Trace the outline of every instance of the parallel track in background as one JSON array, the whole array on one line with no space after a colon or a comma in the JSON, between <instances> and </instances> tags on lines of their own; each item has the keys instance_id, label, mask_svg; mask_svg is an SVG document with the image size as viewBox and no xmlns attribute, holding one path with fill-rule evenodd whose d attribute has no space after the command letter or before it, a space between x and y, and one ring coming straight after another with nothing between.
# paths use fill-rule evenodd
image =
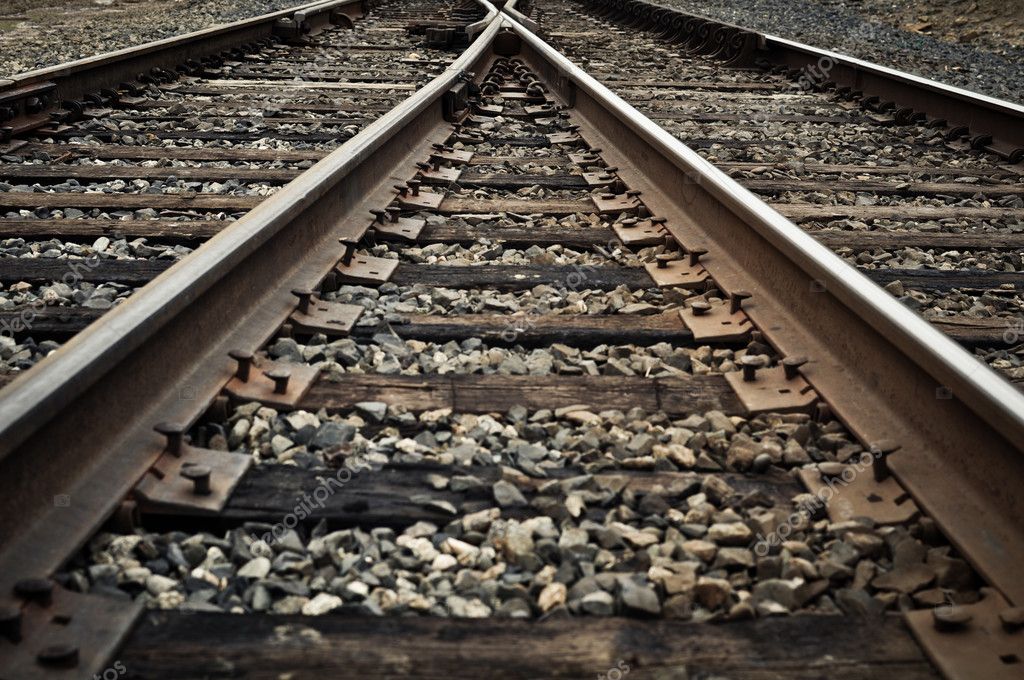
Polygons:
<instances>
[{"instance_id":1,"label":"parallel track in background","mask_svg":"<svg viewBox=\"0 0 1024 680\"><path fill-rule=\"evenodd\" d=\"M0 201L34 212L0 221L19 238L88 244L117 227L159 243L189 245L181 256L102 260L82 280L123 281L133 293L107 312L79 305L36 313L32 332L67 341L0 391L0 624L0 678L61 678L113 671L127 678L278 677L339 674L381 677L600 677L915 678L1011 677L1024 651L1019 564L1024 395L960 347L1006 346L998 328L955 317L929 324L878 287L892 269L855 269L839 258L885 247L905 233L875 214L875 229L852 234L822 212L872 208L998 211L983 230L912 231L919 247L1014 249L1013 205L947 205L957 179L984 170L987 203L1016 199L1021 182L1012 165L920 135L900 137L908 155L925 147L965 166L925 177L911 154L883 170L848 158L848 140L796 172L768 153L764 124L829 140L852 123L882 125L815 92L790 98L777 120L747 121L741 110L785 87L779 76L671 53L640 40L619 65L611 48L641 34L596 24L580 4L543 1L531 9L390 3L360 10L354 23L316 3L278 26L300 44L251 44L170 82L153 83L62 129L14 135L0 168L5 177L57 190L0 192ZM3 280L45 286L70 259L26 256L0 259ZM170 182L168 172L202 186L195 194L79 192L65 183ZM913 279L941 291L957 286L1000 301L994 272L976 269ZM785 199L797 192L870 192L893 198L893 205L829 205ZM732 59L769 44L740 31L717 56ZM607 59L591 76L534 33L540 32L582 60ZM424 47L464 32L472 42L461 54ZM663 85L630 70L656 51ZM329 15L336 26L302 38L305 16ZM258 198L211 187L231 183L271 188ZM124 57L126 70L152 53L146 45ZM871 143L886 143L891 127L871 128ZM75 155L85 134L98 160ZM1004 154L1007 138L974 143Z\"/></svg>"},{"instance_id":2,"label":"parallel track in background","mask_svg":"<svg viewBox=\"0 0 1024 680\"><path fill-rule=\"evenodd\" d=\"M76 99L64 94L61 106L44 125L0 146L0 238L6 251L0 265L0 282L8 292L0 324L18 344L5 352L0 379L9 380L127 298L140 287L260 203L439 74L457 55L457 50L423 47L421 37L408 34L405 27L415 20L446 21L455 8L451 2L381 3L366 20L359 2L336 3L334 24L329 13L309 13L304 34L290 17L267 22L264 36L170 67L155 67L138 81L114 84ZM35 87L55 101L55 91L37 83L23 87Z\"/></svg>"},{"instance_id":3,"label":"parallel track in background","mask_svg":"<svg viewBox=\"0 0 1024 680\"><path fill-rule=\"evenodd\" d=\"M1021 357L1024 323L1024 262L1024 166L1019 162L1024 146L1019 138L993 143L992 134L1004 132L979 119L975 128L952 123L978 115L952 97L941 111L906 106L920 96L913 81L886 97L873 90L870 76L859 76L860 92L843 79L846 63L826 52L808 54L806 66L780 60L778 38L759 50L724 49L708 43L726 26L707 20L701 37L692 37L681 13L665 8L660 16L650 10L652 3L543 0L532 4L553 44L586 68L592 75L777 210L904 301L1019 385L1024 381Z\"/></svg>"}]
</instances>

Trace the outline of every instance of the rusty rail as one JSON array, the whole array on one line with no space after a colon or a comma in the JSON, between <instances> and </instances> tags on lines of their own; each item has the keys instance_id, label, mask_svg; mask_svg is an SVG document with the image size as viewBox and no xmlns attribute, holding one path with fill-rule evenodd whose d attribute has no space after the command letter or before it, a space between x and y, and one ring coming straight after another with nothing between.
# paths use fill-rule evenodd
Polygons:
<instances>
[{"instance_id":1,"label":"rusty rail","mask_svg":"<svg viewBox=\"0 0 1024 680\"><path fill-rule=\"evenodd\" d=\"M200 67L203 60L276 37L290 37L314 32L331 23L351 22L365 14L373 0L321 0L293 8L71 62L28 72L0 80L0 141L71 116L92 105L101 105L117 96L116 88L125 89L133 83L146 80L166 82Z\"/></svg>"},{"instance_id":2,"label":"rusty rail","mask_svg":"<svg viewBox=\"0 0 1024 680\"><path fill-rule=\"evenodd\" d=\"M368 210L389 200L395 168L408 165L450 134L444 130L447 93L478 63L499 27L493 20L474 44L439 76L281 190L132 296L129 304L119 306L21 377L0 389L0 475L7 481L0 509L0 606L6 613L19 606L14 584L48 577L94 533L164 450L163 437L153 430L157 423L169 421L186 426L199 418L233 373L232 349L257 349L295 309L291 289L314 287L335 265L342 253L338 241L358 241L370 223ZM138 612L130 605L107 611L103 626L88 618L101 605L94 597L62 593L60 603L78 623L59 632L86 641L78 653L78 671L97 672ZM0 645L0 666L7 670L14 659L24 661L25 653ZM34 651L30 650L28 665L19 665L15 677L35 677Z\"/></svg>"},{"instance_id":3,"label":"rusty rail","mask_svg":"<svg viewBox=\"0 0 1024 680\"><path fill-rule=\"evenodd\" d=\"M1024 106L997 99L854 58L643 0L580 0L594 8L606 18L619 21L632 28L649 30L693 53L720 58L728 64L771 68L787 74L808 88L834 90L877 111L891 111L900 120L921 120L934 127L945 128L947 140L962 140L973 148L989 151L1012 163L1024 161Z\"/></svg>"},{"instance_id":4,"label":"rusty rail","mask_svg":"<svg viewBox=\"0 0 1024 680\"><path fill-rule=\"evenodd\" d=\"M1016 519L1024 509L1024 500L1015 492L1024 482L1024 395L857 271L506 15L506 19L524 44L526 57L593 130L605 131L590 144L602 147L629 185L644 189L644 200L655 214L667 216L669 232L686 248L710 251L701 261L726 290L749 290L755 295L746 312L783 356L810 356L803 373L836 414L867 446L897 442L902 448L889 458L889 468L917 502L943 526L951 540L1012 603L1024 602L1024 586L1015 567L1024 556L1024 530Z\"/></svg>"}]
</instances>

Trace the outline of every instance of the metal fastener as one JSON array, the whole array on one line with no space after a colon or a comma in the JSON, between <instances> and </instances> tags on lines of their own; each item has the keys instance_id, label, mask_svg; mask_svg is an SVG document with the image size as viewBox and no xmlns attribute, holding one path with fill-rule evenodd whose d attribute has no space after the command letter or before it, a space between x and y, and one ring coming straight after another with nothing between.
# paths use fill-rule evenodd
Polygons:
<instances>
[{"instance_id":1,"label":"metal fastener","mask_svg":"<svg viewBox=\"0 0 1024 680\"><path fill-rule=\"evenodd\" d=\"M782 361L784 373L787 380L792 380L799 376L799 369L808 362L808 358L804 356L795 356L793 357L788 357Z\"/></svg>"},{"instance_id":2,"label":"metal fastener","mask_svg":"<svg viewBox=\"0 0 1024 680\"><path fill-rule=\"evenodd\" d=\"M736 314L742 307L743 301L752 297L750 292L743 290L733 292L730 296L730 314Z\"/></svg>"},{"instance_id":3,"label":"metal fastener","mask_svg":"<svg viewBox=\"0 0 1024 680\"><path fill-rule=\"evenodd\" d=\"M289 381L291 376L291 372L283 368L277 367L263 373L274 382L274 393L279 394L286 394Z\"/></svg>"},{"instance_id":4,"label":"metal fastener","mask_svg":"<svg viewBox=\"0 0 1024 680\"><path fill-rule=\"evenodd\" d=\"M309 310L309 307L312 295L312 291L308 289L294 289L290 292L298 298L298 311L304 314L308 314Z\"/></svg>"},{"instance_id":5,"label":"metal fastener","mask_svg":"<svg viewBox=\"0 0 1024 680\"><path fill-rule=\"evenodd\" d=\"M873 455L872 462L872 470L875 481L881 482L888 478L891 474L888 466L888 456L901 448L901 446L892 440L883 440L873 444L870 448Z\"/></svg>"},{"instance_id":6,"label":"metal fastener","mask_svg":"<svg viewBox=\"0 0 1024 680\"><path fill-rule=\"evenodd\" d=\"M253 362L253 354L249 351L238 349L229 351L229 356L237 362L236 373L236 377L243 382L248 382L251 367Z\"/></svg>"},{"instance_id":7,"label":"metal fastener","mask_svg":"<svg viewBox=\"0 0 1024 680\"><path fill-rule=\"evenodd\" d=\"M999 615L1003 628L1009 632L1013 632L1024 628L1024 607L1011 607L1001 611Z\"/></svg>"},{"instance_id":8,"label":"metal fastener","mask_svg":"<svg viewBox=\"0 0 1024 680\"><path fill-rule=\"evenodd\" d=\"M932 610L933 622L936 629L943 632L948 632L958 630L963 628L972 620L973 616L966 608L959 606L941 606Z\"/></svg>"},{"instance_id":9,"label":"metal fastener","mask_svg":"<svg viewBox=\"0 0 1024 680\"><path fill-rule=\"evenodd\" d=\"M48 606L52 601L54 584L50 579L44 578L26 578L16 582L14 586L14 594L17 596L29 601L35 602L44 606Z\"/></svg>"},{"instance_id":10,"label":"metal fastener","mask_svg":"<svg viewBox=\"0 0 1024 680\"><path fill-rule=\"evenodd\" d=\"M182 467L180 472L181 476L193 482L193 493L197 495L211 495L210 479L212 472L210 466L199 464L190 464Z\"/></svg>"},{"instance_id":11,"label":"metal fastener","mask_svg":"<svg viewBox=\"0 0 1024 680\"><path fill-rule=\"evenodd\" d=\"M691 304L692 313L696 316L702 316L707 313L712 309L712 305L710 303L700 300L702 301L697 301Z\"/></svg>"},{"instance_id":12,"label":"metal fastener","mask_svg":"<svg viewBox=\"0 0 1024 680\"><path fill-rule=\"evenodd\" d=\"M15 605L2 605L0 608L0 635L7 638L11 642L16 643L21 640L22 618L22 612L20 607Z\"/></svg>"},{"instance_id":13,"label":"metal fastener","mask_svg":"<svg viewBox=\"0 0 1024 680\"><path fill-rule=\"evenodd\" d=\"M344 248L341 260L341 264L346 267L351 265L352 259L354 255L356 247L355 243L340 238L339 241L344 247Z\"/></svg>"},{"instance_id":14,"label":"metal fastener","mask_svg":"<svg viewBox=\"0 0 1024 680\"><path fill-rule=\"evenodd\" d=\"M688 250L688 259L690 267L696 266L703 255L707 254L708 251L706 249L697 248Z\"/></svg>"},{"instance_id":15,"label":"metal fastener","mask_svg":"<svg viewBox=\"0 0 1024 680\"><path fill-rule=\"evenodd\" d=\"M757 369L763 366L763 360L760 355L752 355L746 354L740 360L744 382L752 382L756 380L756 373Z\"/></svg>"},{"instance_id":16,"label":"metal fastener","mask_svg":"<svg viewBox=\"0 0 1024 680\"><path fill-rule=\"evenodd\" d=\"M56 644L45 647L37 653L37 660L41 665L68 668L76 667L79 662L79 648L70 644Z\"/></svg>"},{"instance_id":17,"label":"metal fastener","mask_svg":"<svg viewBox=\"0 0 1024 680\"><path fill-rule=\"evenodd\" d=\"M664 253L656 255L656 265L658 269L666 269L669 263L675 261L676 259L675 255L667 253Z\"/></svg>"},{"instance_id":18,"label":"metal fastener","mask_svg":"<svg viewBox=\"0 0 1024 680\"><path fill-rule=\"evenodd\" d=\"M186 429L183 424L174 422L162 422L154 425L154 430L165 437L165 451L175 456L180 456L183 443L184 434Z\"/></svg>"}]
</instances>

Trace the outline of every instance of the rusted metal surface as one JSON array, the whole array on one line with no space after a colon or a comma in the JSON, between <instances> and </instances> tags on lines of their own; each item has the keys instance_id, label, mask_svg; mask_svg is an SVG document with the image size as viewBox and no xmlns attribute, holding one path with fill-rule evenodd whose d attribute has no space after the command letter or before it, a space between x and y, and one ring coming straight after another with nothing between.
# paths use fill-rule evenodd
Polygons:
<instances>
[{"instance_id":1,"label":"rusted metal surface","mask_svg":"<svg viewBox=\"0 0 1024 680\"><path fill-rule=\"evenodd\" d=\"M288 319L297 304L291 290L312 288L337 265L338 241L357 242L369 225L364 215L393 198L393 175L423 158L451 131L442 119L441 96L466 71L474 71L497 27L496 23L483 34L479 43L401 105L384 115L326 158L107 314L103 324L94 324L0 391L0 475L7 481L0 505L0 606L12 605L12 584L20 579L50 574L111 515L164 450L162 438L151 428L164 420L190 426L236 371L229 350L255 351ZM103 670L82 663L83 676Z\"/></svg>"},{"instance_id":2,"label":"rusted metal surface","mask_svg":"<svg viewBox=\"0 0 1024 680\"><path fill-rule=\"evenodd\" d=\"M583 120L588 142L603 149L603 156L630 186L642 190L644 203L654 214L666 217L669 232L685 247L709 250L708 268L720 289L750 291L757 301L746 313L781 355L810 357L801 374L862 443L893 439L903 446L887 463L898 481L939 524L959 551L1014 604L1024 601L1024 584L1016 566L1024 561L1024 528L1017 519L1024 514L1024 499L1018 491L1024 483L1024 395L791 223L520 26L513 26L524 47L521 55L554 89L554 94L575 102L574 114Z\"/></svg>"},{"instance_id":3,"label":"rusted metal surface","mask_svg":"<svg viewBox=\"0 0 1024 680\"><path fill-rule=\"evenodd\" d=\"M393 220L387 220L380 222L375 222L372 226L374 230L378 233L413 241L417 239L426 225L426 221L421 218L414 218L400 217Z\"/></svg>"},{"instance_id":4,"label":"rusted metal surface","mask_svg":"<svg viewBox=\"0 0 1024 680\"><path fill-rule=\"evenodd\" d=\"M946 677L952 679L1019 680L1024 659L1024 628L1020 626L1021 616L1020 608L1012 608L1000 594L992 589L984 588L982 600L974 604L945 606L930 610L911 611L904 614L905 621L932 661Z\"/></svg>"},{"instance_id":5,"label":"rusted metal surface","mask_svg":"<svg viewBox=\"0 0 1024 680\"><path fill-rule=\"evenodd\" d=\"M640 220L636 218L629 218L613 223L612 229L624 246L642 246L657 245L663 242L666 234L662 220L656 223L649 219Z\"/></svg>"},{"instance_id":6,"label":"rusted metal surface","mask_svg":"<svg viewBox=\"0 0 1024 680\"><path fill-rule=\"evenodd\" d=\"M598 212L602 214L616 214L626 212L632 213L640 209L641 203L634 193L630 192L629 194L602 193L591 197Z\"/></svg>"},{"instance_id":7,"label":"rusted metal surface","mask_svg":"<svg viewBox=\"0 0 1024 680\"><path fill-rule=\"evenodd\" d=\"M771 412L780 413L809 412L818 398L810 384L798 373L791 374L782 366L758 369L745 365L743 371L726 373L726 378L748 414Z\"/></svg>"},{"instance_id":8,"label":"rusted metal surface","mask_svg":"<svg viewBox=\"0 0 1024 680\"><path fill-rule=\"evenodd\" d=\"M215 513L222 510L235 487L252 462L252 458L248 455L202 448L181 444L176 451L167 451L158 459L149 472L134 488L133 494L143 508L150 505L190 513L200 512Z\"/></svg>"},{"instance_id":9,"label":"rusted metal surface","mask_svg":"<svg viewBox=\"0 0 1024 680\"><path fill-rule=\"evenodd\" d=\"M142 604L96 595L87 595L68 591L45 579L36 578L29 589L33 597L22 597L7 595L10 601L4 604L3 616L9 637L0 642L0 677L4 680L43 680L55 678L91 678L96 669L101 670L119 647L142 611ZM10 635L16 626L17 635Z\"/></svg>"},{"instance_id":10,"label":"rusted metal surface","mask_svg":"<svg viewBox=\"0 0 1024 680\"><path fill-rule=\"evenodd\" d=\"M359 255L355 255L347 263L344 259L337 265L336 270L341 280L347 283L377 285L389 280L398 266L398 260Z\"/></svg>"},{"instance_id":11,"label":"rusted metal surface","mask_svg":"<svg viewBox=\"0 0 1024 680\"><path fill-rule=\"evenodd\" d=\"M667 255L663 257L659 256L658 262L645 264L645 269L655 284L662 287L702 288L709 276L707 270L700 263L695 261L691 262L684 258Z\"/></svg>"},{"instance_id":12,"label":"rusted metal surface","mask_svg":"<svg viewBox=\"0 0 1024 680\"><path fill-rule=\"evenodd\" d=\"M310 290L295 292L300 298L299 305L289 318L289 322L296 331L308 333L322 333L330 337L343 337L348 335L365 310L364 306L325 301L313 295Z\"/></svg>"},{"instance_id":13,"label":"rusted metal surface","mask_svg":"<svg viewBox=\"0 0 1024 680\"><path fill-rule=\"evenodd\" d=\"M680 317L695 339L701 342L740 342L749 338L753 326L749 318L741 308L733 308L731 302L723 301L715 303L698 302L686 308L679 310Z\"/></svg>"},{"instance_id":14,"label":"rusted metal surface","mask_svg":"<svg viewBox=\"0 0 1024 680\"><path fill-rule=\"evenodd\" d=\"M893 123L923 117L926 123L946 128L949 138L962 139L974 147L993 152L1016 164L1024 159L1024 107L854 58L774 36L753 31L643 0L587 0L606 18L624 22L633 28L645 28L695 54L703 54L722 59L729 65L760 65L790 73L805 89L834 89L846 92L866 107L896 111Z\"/></svg>"},{"instance_id":15,"label":"rusted metal surface","mask_svg":"<svg viewBox=\"0 0 1024 680\"><path fill-rule=\"evenodd\" d=\"M232 397L240 402L258 401L271 406L287 408L294 408L301 400L316 379L320 372L318 368L304 364L264 361L252 363L244 368L240 365L239 369L225 387L225 391Z\"/></svg>"},{"instance_id":16,"label":"rusted metal surface","mask_svg":"<svg viewBox=\"0 0 1024 680\"><path fill-rule=\"evenodd\" d=\"M851 473L845 477L841 474L832 480L816 469L801 469L798 474L808 491L825 503L830 521L843 522L855 517L868 517L879 524L906 524L920 514L919 508L894 478L890 477L880 482L875 480L870 472L856 471L851 467Z\"/></svg>"}]
</instances>

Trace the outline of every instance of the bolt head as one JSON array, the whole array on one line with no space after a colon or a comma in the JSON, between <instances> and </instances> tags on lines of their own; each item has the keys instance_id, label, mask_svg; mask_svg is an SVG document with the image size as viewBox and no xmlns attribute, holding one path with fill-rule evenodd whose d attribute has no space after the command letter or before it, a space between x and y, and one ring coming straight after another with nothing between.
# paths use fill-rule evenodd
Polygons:
<instances>
[{"instance_id":1,"label":"bolt head","mask_svg":"<svg viewBox=\"0 0 1024 680\"><path fill-rule=\"evenodd\" d=\"M182 467L180 474L187 479L193 480L208 477L212 474L212 470L209 466L201 464L189 464Z\"/></svg>"},{"instance_id":2,"label":"bolt head","mask_svg":"<svg viewBox=\"0 0 1024 680\"><path fill-rule=\"evenodd\" d=\"M37 661L44 666L50 666L68 668L77 666L79 661L79 648L70 644L56 644L45 647L37 653Z\"/></svg>"},{"instance_id":3,"label":"bolt head","mask_svg":"<svg viewBox=\"0 0 1024 680\"><path fill-rule=\"evenodd\" d=\"M54 588L54 584L50 579L44 578L26 578L15 583L14 588L14 594L19 597L32 601L43 602L49 601L52 596Z\"/></svg>"},{"instance_id":4,"label":"bolt head","mask_svg":"<svg viewBox=\"0 0 1024 680\"><path fill-rule=\"evenodd\" d=\"M967 625L973 618L972 614L965 608L961 606L943 606L932 609L933 622L936 629L942 631L949 631L961 629Z\"/></svg>"},{"instance_id":5,"label":"bolt head","mask_svg":"<svg viewBox=\"0 0 1024 680\"><path fill-rule=\"evenodd\" d=\"M698 301L691 304L692 313L697 316L701 316L711 311L712 307L710 303L703 301Z\"/></svg>"},{"instance_id":6,"label":"bolt head","mask_svg":"<svg viewBox=\"0 0 1024 680\"><path fill-rule=\"evenodd\" d=\"M1011 607L1001 611L999 615L1000 620L1005 630L1012 632L1024 628L1024 607Z\"/></svg>"}]
</instances>

